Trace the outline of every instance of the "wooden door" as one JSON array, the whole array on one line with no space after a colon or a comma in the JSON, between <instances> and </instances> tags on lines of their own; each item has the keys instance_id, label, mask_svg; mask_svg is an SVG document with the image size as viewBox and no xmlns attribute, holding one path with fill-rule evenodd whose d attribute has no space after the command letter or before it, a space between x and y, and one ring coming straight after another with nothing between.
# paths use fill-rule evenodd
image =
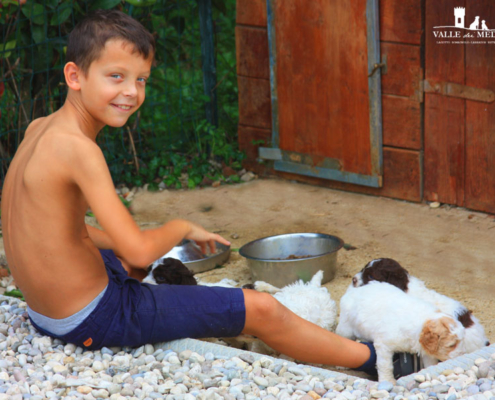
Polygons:
<instances>
[{"instance_id":1,"label":"wooden door","mask_svg":"<svg viewBox=\"0 0 495 400\"><path fill-rule=\"evenodd\" d=\"M380 62L378 28L378 0L359 0L351 2L344 0L268 0L268 29L269 33L273 123L272 130L272 148L260 148L260 157L276 160L273 167L277 170L377 187L382 186L382 150L380 68L376 68Z\"/></svg>"},{"instance_id":2,"label":"wooden door","mask_svg":"<svg viewBox=\"0 0 495 400\"><path fill-rule=\"evenodd\" d=\"M495 101L495 6L491 0L479 0L472 2L461 0L426 0L425 85L425 124L424 191L426 200L452 204L487 212L495 212ZM479 27L486 25L487 30L470 30L471 26L475 21L479 16Z\"/></svg>"}]
</instances>

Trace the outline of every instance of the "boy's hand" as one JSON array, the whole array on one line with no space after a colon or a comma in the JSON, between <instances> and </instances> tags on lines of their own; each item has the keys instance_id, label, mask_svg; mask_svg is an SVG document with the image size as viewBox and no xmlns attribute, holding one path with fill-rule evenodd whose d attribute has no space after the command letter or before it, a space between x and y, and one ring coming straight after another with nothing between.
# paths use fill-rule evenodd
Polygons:
<instances>
[{"instance_id":1,"label":"boy's hand","mask_svg":"<svg viewBox=\"0 0 495 400\"><path fill-rule=\"evenodd\" d=\"M205 254L207 253L207 245L208 245L212 254L216 252L216 246L215 241L216 241L225 245L230 246L231 243L219 235L209 232L200 226L193 223L189 222L190 226L190 231L185 237L185 239L193 240L200 247L201 251Z\"/></svg>"}]
</instances>

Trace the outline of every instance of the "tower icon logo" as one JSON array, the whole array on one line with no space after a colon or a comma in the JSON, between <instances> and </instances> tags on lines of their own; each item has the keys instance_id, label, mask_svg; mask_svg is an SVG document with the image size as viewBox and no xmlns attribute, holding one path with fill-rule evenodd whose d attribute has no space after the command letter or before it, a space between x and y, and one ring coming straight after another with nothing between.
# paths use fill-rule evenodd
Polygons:
<instances>
[{"instance_id":1,"label":"tower icon logo","mask_svg":"<svg viewBox=\"0 0 495 400\"><path fill-rule=\"evenodd\" d=\"M464 28L465 26L465 8L463 7L456 7L455 9L454 7L455 19L455 27L458 28Z\"/></svg>"},{"instance_id":2,"label":"tower icon logo","mask_svg":"<svg viewBox=\"0 0 495 400\"><path fill-rule=\"evenodd\" d=\"M455 28L468 30L473 31L495 31L495 29L490 29L487 25L487 21L480 18L480 16L475 16L473 22L466 28L466 7L455 7L454 9L455 25L451 26L435 26L434 29L451 28ZM484 37L486 36L480 35L477 37Z\"/></svg>"}]
</instances>

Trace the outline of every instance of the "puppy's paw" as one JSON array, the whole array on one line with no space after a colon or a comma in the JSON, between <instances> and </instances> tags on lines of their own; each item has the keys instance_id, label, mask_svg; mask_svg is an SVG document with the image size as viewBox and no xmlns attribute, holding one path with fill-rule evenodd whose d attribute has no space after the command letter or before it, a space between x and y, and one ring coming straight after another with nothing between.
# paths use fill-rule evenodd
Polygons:
<instances>
[{"instance_id":1,"label":"puppy's paw","mask_svg":"<svg viewBox=\"0 0 495 400\"><path fill-rule=\"evenodd\" d=\"M262 281L256 281L254 284L254 289L260 292L265 292L270 294L274 294L280 291L280 289L266 282Z\"/></svg>"}]
</instances>

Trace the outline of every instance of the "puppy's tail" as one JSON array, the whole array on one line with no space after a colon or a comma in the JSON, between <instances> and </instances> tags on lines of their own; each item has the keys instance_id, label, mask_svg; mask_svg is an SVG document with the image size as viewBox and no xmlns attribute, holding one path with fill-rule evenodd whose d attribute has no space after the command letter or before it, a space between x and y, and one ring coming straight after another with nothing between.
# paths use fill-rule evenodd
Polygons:
<instances>
[{"instance_id":1,"label":"puppy's tail","mask_svg":"<svg viewBox=\"0 0 495 400\"><path fill-rule=\"evenodd\" d=\"M321 270L319 270L312 278L310 282L309 281L309 285L313 286L320 287L322 282L323 276L323 271Z\"/></svg>"}]
</instances>

